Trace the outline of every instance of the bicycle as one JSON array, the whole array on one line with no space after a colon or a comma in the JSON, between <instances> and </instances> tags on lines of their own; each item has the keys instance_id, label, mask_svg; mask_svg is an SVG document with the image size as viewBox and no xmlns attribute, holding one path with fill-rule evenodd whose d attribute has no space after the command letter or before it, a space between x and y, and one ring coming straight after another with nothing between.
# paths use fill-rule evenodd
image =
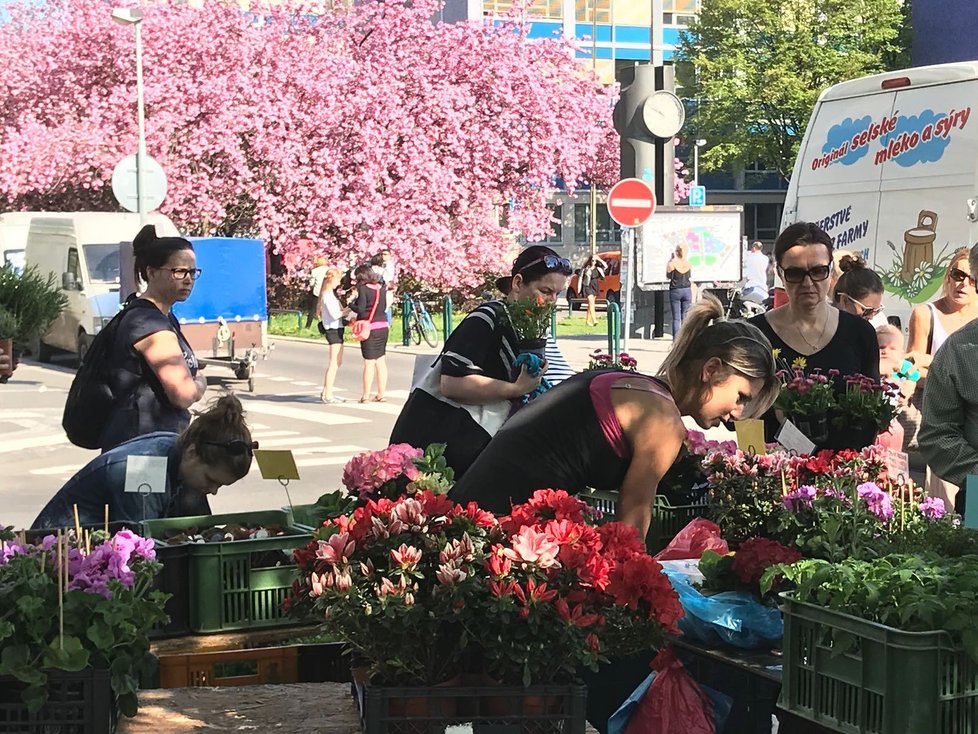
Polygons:
<instances>
[{"instance_id":1,"label":"bicycle","mask_svg":"<svg viewBox=\"0 0 978 734\"><path fill-rule=\"evenodd\" d=\"M410 318L409 330L416 345L421 345L422 338L429 346L434 348L438 346L438 333L432 317L425 306L421 301L410 294L405 295L405 306L409 308Z\"/></svg>"}]
</instances>

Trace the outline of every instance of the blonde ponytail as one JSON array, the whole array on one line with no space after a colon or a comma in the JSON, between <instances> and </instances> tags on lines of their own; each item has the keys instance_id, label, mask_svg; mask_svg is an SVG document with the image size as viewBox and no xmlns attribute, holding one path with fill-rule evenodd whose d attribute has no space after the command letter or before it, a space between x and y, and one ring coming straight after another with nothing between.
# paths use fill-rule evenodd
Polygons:
<instances>
[{"instance_id":1,"label":"blonde ponytail","mask_svg":"<svg viewBox=\"0 0 978 734\"><path fill-rule=\"evenodd\" d=\"M703 364L714 357L728 368L750 378L763 380L763 386L752 402L750 413L755 416L767 410L778 394L779 384L775 375L775 364L770 343L758 328L746 322L722 320L724 312L722 304L712 295L704 294L688 313L670 351L657 373L667 381L678 399L691 394L699 396L704 388L700 380Z\"/></svg>"}]
</instances>

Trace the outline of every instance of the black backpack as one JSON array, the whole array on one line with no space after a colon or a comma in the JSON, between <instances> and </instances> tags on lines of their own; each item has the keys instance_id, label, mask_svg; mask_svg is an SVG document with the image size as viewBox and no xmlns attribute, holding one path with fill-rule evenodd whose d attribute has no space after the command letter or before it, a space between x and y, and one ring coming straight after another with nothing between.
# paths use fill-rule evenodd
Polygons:
<instances>
[{"instance_id":1,"label":"black backpack","mask_svg":"<svg viewBox=\"0 0 978 734\"><path fill-rule=\"evenodd\" d=\"M118 400L126 396L114 394L110 381L113 368L112 353L117 332L125 316L131 308L149 305L144 301L135 301L131 295L124 306L94 338L81 363L70 387L63 412L62 425L71 443L82 448L101 449L101 437Z\"/></svg>"}]
</instances>

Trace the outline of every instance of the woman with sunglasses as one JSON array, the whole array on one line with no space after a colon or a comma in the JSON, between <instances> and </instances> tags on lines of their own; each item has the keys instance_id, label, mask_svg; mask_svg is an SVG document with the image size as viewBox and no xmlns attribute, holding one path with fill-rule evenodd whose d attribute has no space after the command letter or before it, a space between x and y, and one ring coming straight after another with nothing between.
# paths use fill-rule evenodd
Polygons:
<instances>
[{"instance_id":1,"label":"woman with sunglasses","mask_svg":"<svg viewBox=\"0 0 978 734\"><path fill-rule=\"evenodd\" d=\"M157 237L154 225L145 225L133 240L135 282L147 285L141 296L128 302L110 354L111 368L109 382L116 400L100 441L101 449L106 451L134 437L157 431L180 432L190 424L189 407L203 397L206 387L205 377L197 374L198 362L171 310L174 304L188 299L200 274L192 244L188 240L177 237Z\"/></svg>"},{"instance_id":2,"label":"woman with sunglasses","mask_svg":"<svg viewBox=\"0 0 978 734\"><path fill-rule=\"evenodd\" d=\"M441 354L416 383L393 429L390 443L406 443L422 449L432 443L447 443L446 460L459 477L465 472L510 414L511 401L531 392L539 386L547 365L536 375L531 374L525 365L516 371L514 364L520 352L519 341L507 315L506 305L517 300L531 299L554 303L559 293L566 288L571 269L569 261L546 246L530 246L519 254L512 267L511 275L497 279L496 284L505 300L493 300L476 307L452 332Z\"/></svg>"},{"instance_id":3,"label":"woman with sunglasses","mask_svg":"<svg viewBox=\"0 0 978 734\"><path fill-rule=\"evenodd\" d=\"M841 375L861 374L876 380L880 379L878 342L873 326L866 320L831 305L829 298L831 280L833 245L828 233L812 223L800 222L788 226L777 238L774 248L775 262L787 296L788 303L748 320L760 329L779 353L779 363L783 365L804 364L807 373L817 369L824 374L837 369ZM773 410L765 415L767 439L772 441L779 425Z\"/></svg>"},{"instance_id":4,"label":"woman with sunglasses","mask_svg":"<svg viewBox=\"0 0 978 734\"><path fill-rule=\"evenodd\" d=\"M109 521L138 522L142 520L178 516L210 514L207 496L218 492L220 487L232 484L248 474L257 443L253 442L240 401L231 394L219 398L205 410L180 434L169 432L155 432L132 439L98 456L71 478L46 505L33 524L34 528L70 527L74 525L74 507L78 508L78 519L83 524L101 524L104 520L105 506L109 507ZM167 461L160 487L146 487L145 493L126 491L129 457L161 457Z\"/></svg>"},{"instance_id":5,"label":"woman with sunglasses","mask_svg":"<svg viewBox=\"0 0 978 734\"><path fill-rule=\"evenodd\" d=\"M883 311L882 301L884 290L882 281L878 274L867 266L865 261L860 256L847 254L838 261L842 274L837 281L833 290L833 297L836 307L872 323Z\"/></svg>"}]
</instances>

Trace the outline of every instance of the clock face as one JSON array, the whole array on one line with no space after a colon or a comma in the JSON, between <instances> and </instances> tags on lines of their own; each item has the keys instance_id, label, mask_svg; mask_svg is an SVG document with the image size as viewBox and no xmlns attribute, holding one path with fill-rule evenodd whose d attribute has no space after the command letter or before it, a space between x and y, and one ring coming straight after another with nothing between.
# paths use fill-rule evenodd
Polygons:
<instances>
[{"instance_id":1,"label":"clock face","mask_svg":"<svg viewBox=\"0 0 978 734\"><path fill-rule=\"evenodd\" d=\"M656 92L643 103L642 110L642 119L645 126L652 135L661 138L671 138L681 130L685 120L685 110L681 99L671 92L661 90Z\"/></svg>"}]
</instances>

